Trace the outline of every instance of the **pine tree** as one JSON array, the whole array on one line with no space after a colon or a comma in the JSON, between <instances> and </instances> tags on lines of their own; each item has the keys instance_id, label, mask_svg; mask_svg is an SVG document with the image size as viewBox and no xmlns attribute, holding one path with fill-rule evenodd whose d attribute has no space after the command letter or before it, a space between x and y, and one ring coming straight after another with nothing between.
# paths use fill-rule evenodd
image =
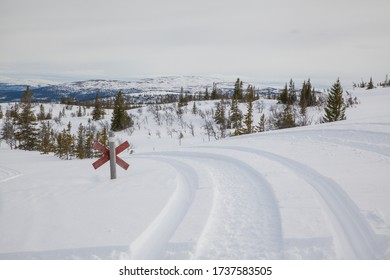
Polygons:
<instances>
[{"instance_id":1,"label":"pine tree","mask_svg":"<svg viewBox=\"0 0 390 280\"><path fill-rule=\"evenodd\" d=\"M325 114L323 118L323 122L332 122L346 119L345 113L346 107L344 100L342 96L343 90L340 83L339 79L337 79L336 83L333 85L328 96L326 105L325 110Z\"/></svg>"},{"instance_id":2,"label":"pine tree","mask_svg":"<svg viewBox=\"0 0 390 280\"><path fill-rule=\"evenodd\" d=\"M235 129L235 133L233 133L237 135L241 133L240 132L242 125L242 113L240 109L238 107L238 100L233 97L231 106L230 117L229 119L231 124L231 128Z\"/></svg>"},{"instance_id":3,"label":"pine tree","mask_svg":"<svg viewBox=\"0 0 390 280\"><path fill-rule=\"evenodd\" d=\"M207 86L204 94L204 100L209 100L210 98L209 91L208 93L208 89Z\"/></svg>"},{"instance_id":4,"label":"pine tree","mask_svg":"<svg viewBox=\"0 0 390 280\"><path fill-rule=\"evenodd\" d=\"M64 129L62 133L62 144L63 158L69 160L73 158L75 153L74 137L71 133L71 122L69 122L67 126L67 129Z\"/></svg>"},{"instance_id":5,"label":"pine tree","mask_svg":"<svg viewBox=\"0 0 390 280\"><path fill-rule=\"evenodd\" d=\"M104 146L108 148L108 133L106 125L105 127L104 125L100 140L100 143Z\"/></svg>"},{"instance_id":6,"label":"pine tree","mask_svg":"<svg viewBox=\"0 0 390 280\"><path fill-rule=\"evenodd\" d=\"M374 89L374 86L373 81L371 76L369 83L367 85L367 89Z\"/></svg>"},{"instance_id":7,"label":"pine tree","mask_svg":"<svg viewBox=\"0 0 390 280\"><path fill-rule=\"evenodd\" d=\"M132 126L133 126L133 121L131 117L127 113L124 101L122 92L120 90L117 95L115 100L113 113L111 121L111 130L114 131L118 131L123 130Z\"/></svg>"},{"instance_id":8,"label":"pine tree","mask_svg":"<svg viewBox=\"0 0 390 280\"><path fill-rule=\"evenodd\" d=\"M82 117L83 115L82 111L81 106L78 106L77 117Z\"/></svg>"},{"instance_id":9,"label":"pine tree","mask_svg":"<svg viewBox=\"0 0 390 280\"><path fill-rule=\"evenodd\" d=\"M105 113L104 114L104 110L98 94L96 94L95 99L94 108L92 112L92 119L95 121L102 119Z\"/></svg>"},{"instance_id":10,"label":"pine tree","mask_svg":"<svg viewBox=\"0 0 390 280\"><path fill-rule=\"evenodd\" d=\"M46 119L46 115L44 106L42 105L44 104L40 104L40 110L37 116L37 120L41 121Z\"/></svg>"},{"instance_id":11,"label":"pine tree","mask_svg":"<svg viewBox=\"0 0 390 280\"><path fill-rule=\"evenodd\" d=\"M291 128L296 126L294 114L292 110L292 106L288 104L285 106L280 118L279 119L277 123L277 127L280 129Z\"/></svg>"},{"instance_id":12,"label":"pine tree","mask_svg":"<svg viewBox=\"0 0 390 280\"><path fill-rule=\"evenodd\" d=\"M76 153L76 157L80 159L86 158L85 157L85 132L82 123L80 123L79 126L77 136Z\"/></svg>"},{"instance_id":13,"label":"pine tree","mask_svg":"<svg viewBox=\"0 0 390 280\"><path fill-rule=\"evenodd\" d=\"M243 83L238 77L237 80L235 83L233 95L233 99L235 99L239 101L241 101L243 98Z\"/></svg>"},{"instance_id":14,"label":"pine tree","mask_svg":"<svg viewBox=\"0 0 390 280\"><path fill-rule=\"evenodd\" d=\"M27 86L25 91L23 93L21 98L21 102L24 103L31 103L32 99L32 92L29 86Z\"/></svg>"},{"instance_id":15,"label":"pine tree","mask_svg":"<svg viewBox=\"0 0 390 280\"><path fill-rule=\"evenodd\" d=\"M287 83L286 82L285 87L282 92L279 96L279 98L278 98L280 102L280 103L285 104L287 104L289 100L288 95Z\"/></svg>"},{"instance_id":16,"label":"pine tree","mask_svg":"<svg viewBox=\"0 0 390 280\"><path fill-rule=\"evenodd\" d=\"M263 132L265 131L265 127L266 121L264 113L263 113L260 118L260 120L258 124L255 129L258 132Z\"/></svg>"},{"instance_id":17,"label":"pine tree","mask_svg":"<svg viewBox=\"0 0 390 280\"><path fill-rule=\"evenodd\" d=\"M253 132L253 128L252 123L253 125L253 105L254 93L254 89L252 86L248 86L248 90L247 99L248 103L247 104L247 114L245 114L244 119L245 128L242 130L243 134L249 134Z\"/></svg>"},{"instance_id":18,"label":"pine tree","mask_svg":"<svg viewBox=\"0 0 390 280\"><path fill-rule=\"evenodd\" d=\"M2 140L3 140L9 145L11 149L16 148L15 128L15 120L12 116L12 114L11 110L7 110L5 114L5 117L0 136Z\"/></svg>"},{"instance_id":19,"label":"pine tree","mask_svg":"<svg viewBox=\"0 0 390 280\"><path fill-rule=\"evenodd\" d=\"M215 100L219 98L218 95L218 93L216 83L213 83L213 86L210 99L213 100Z\"/></svg>"},{"instance_id":20,"label":"pine tree","mask_svg":"<svg viewBox=\"0 0 390 280\"><path fill-rule=\"evenodd\" d=\"M38 150L38 145L37 141L38 129L35 127L37 126L36 119L33 112L32 113L31 103L23 103L22 110L17 119L16 124L16 130L15 135L16 139L19 143L18 148L20 149L32 151L33 150Z\"/></svg>"},{"instance_id":21,"label":"pine tree","mask_svg":"<svg viewBox=\"0 0 390 280\"><path fill-rule=\"evenodd\" d=\"M195 100L193 103L192 112L192 114L196 115L198 111L197 109L196 102Z\"/></svg>"},{"instance_id":22,"label":"pine tree","mask_svg":"<svg viewBox=\"0 0 390 280\"><path fill-rule=\"evenodd\" d=\"M214 117L214 119L215 123L219 125L219 128L221 132L221 138L224 138L227 126L227 121L225 115L225 109L224 100L225 99L221 98L221 101L217 103L215 112Z\"/></svg>"},{"instance_id":23,"label":"pine tree","mask_svg":"<svg viewBox=\"0 0 390 280\"><path fill-rule=\"evenodd\" d=\"M181 87L181 91L179 95L178 104L179 107L187 106L188 104L188 99L186 95L185 96L183 87Z\"/></svg>"},{"instance_id":24,"label":"pine tree","mask_svg":"<svg viewBox=\"0 0 390 280\"><path fill-rule=\"evenodd\" d=\"M85 143L84 152L85 150L85 158L93 158L102 154L92 148L93 144L97 138L95 136L95 128L92 123L90 119L89 118L87 126L84 128L86 140Z\"/></svg>"},{"instance_id":25,"label":"pine tree","mask_svg":"<svg viewBox=\"0 0 390 280\"><path fill-rule=\"evenodd\" d=\"M54 137L56 138L55 155L62 159L65 152L64 149L65 143L64 145L63 137L63 133L59 133Z\"/></svg>"},{"instance_id":26,"label":"pine tree","mask_svg":"<svg viewBox=\"0 0 390 280\"><path fill-rule=\"evenodd\" d=\"M43 154L48 154L48 153L53 151L53 147L51 135L50 124L49 122L42 121L39 133L40 142L39 145L39 151Z\"/></svg>"},{"instance_id":27,"label":"pine tree","mask_svg":"<svg viewBox=\"0 0 390 280\"><path fill-rule=\"evenodd\" d=\"M295 90L295 85L292 79L290 79L288 91L288 103L290 104L294 104L297 99L296 93Z\"/></svg>"},{"instance_id":28,"label":"pine tree","mask_svg":"<svg viewBox=\"0 0 390 280\"><path fill-rule=\"evenodd\" d=\"M0 106L0 121L3 117L3 113L1 105Z\"/></svg>"}]
</instances>

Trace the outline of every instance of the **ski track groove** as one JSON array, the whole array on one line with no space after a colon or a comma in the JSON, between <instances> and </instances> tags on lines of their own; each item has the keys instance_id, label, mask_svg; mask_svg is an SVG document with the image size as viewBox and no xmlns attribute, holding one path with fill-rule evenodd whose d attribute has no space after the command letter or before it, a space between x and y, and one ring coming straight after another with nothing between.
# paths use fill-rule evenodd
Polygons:
<instances>
[{"instance_id":1,"label":"ski track groove","mask_svg":"<svg viewBox=\"0 0 390 280\"><path fill-rule=\"evenodd\" d=\"M227 146L223 147L201 147L204 148L223 149L239 151L257 155L274 161L288 168L305 180L316 190L325 204L333 215L335 219L331 219L332 222L336 219L338 225L333 225L342 229L342 233L344 240L348 241L351 249L357 259L379 259L383 258L384 253L380 250L378 241L375 234L360 212L360 210L343 189L332 179L324 176L310 167L297 161L289 159L273 153L257 149L242 147Z\"/></svg>"},{"instance_id":2,"label":"ski track groove","mask_svg":"<svg viewBox=\"0 0 390 280\"><path fill-rule=\"evenodd\" d=\"M145 230L141 233L137 239L133 241L129 248L130 254L130 258L135 259L160 259L164 257L166 252L167 246L170 239L190 208L194 199L194 195L195 191L198 187L198 177L194 169L188 165L182 162L176 160L158 157L151 157L137 156L137 158L164 162L173 167L179 175L179 181L173 193L159 214Z\"/></svg>"},{"instance_id":3,"label":"ski track groove","mask_svg":"<svg viewBox=\"0 0 390 280\"><path fill-rule=\"evenodd\" d=\"M16 178L20 176L22 174L19 171L12 169L6 167L0 166L0 183L8 181ZM1 175L4 174L5 176Z\"/></svg>"},{"instance_id":4,"label":"ski track groove","mask_svg":"<svg viewBox=\"0 0 390 280\"><path fill-rule=\"evenodd\" d=\"M246 232L241 228L226 228L232 230L230 240L231 244L240 248L238 256L236 252L232 252L231 258L256 259L281 259L283 255L283 243L280 214L276 199L269 183L260 173L244 162L234 158L214 153L207 153L175 151L169 152L155 152L150 154L170 157L181 158L187 158L191 160L200 160L204 163L204 159L213 160L229 164L242 171L248 177L243 177L253 189L257 200L255 207L259 208L259 212L256 212L256 217L248 217L244 215L249 221L238 220L245 225L253 232ZM218 253L218 250L224 250L228 249L219 236L213 241L208 240L207 231L210 231L211 226L214 230L222 225L216 225L210 221L212 214L210 214L205 228L197 245L195 258L208 258L217 259L221 257ZM199 256L199 249L202 245L205 249L211 246L215 249L209 256L207 251ZM228 221L235 218L227 216ZM237 239L237 236L242 236L243 240ZM256 219L253 224L251 219ZM216 213L222 215L227 213ZM254 236L257 240L253 241ZM252 231L257 228L256 232Z\"/></svg>"}]
</instances>

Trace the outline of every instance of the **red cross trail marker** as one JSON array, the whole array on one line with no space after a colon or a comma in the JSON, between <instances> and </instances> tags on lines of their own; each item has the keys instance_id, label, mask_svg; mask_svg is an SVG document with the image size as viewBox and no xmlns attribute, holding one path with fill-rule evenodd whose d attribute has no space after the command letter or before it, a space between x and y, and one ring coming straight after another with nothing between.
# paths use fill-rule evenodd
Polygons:
<instances>
[{"instance_id":1,"label":"red cross trail marker","mask_svg":"<svg viewBox=\"0 0 390 280\"><path fill-rule=\"evenodd\" d=\"M129 166L129 164L116 155L120 153L130 146L128 142L129 141L126 141L121 144L117 147L115 149L115 145L113 137L110 137L109 141L110 149L108 149L101 144L97 141L93 144L93 148L99 150L103 153L103 156L96 161L92 164L95 169L99 168L101 166L105 163L109 161L110 161L110 165L111 179L116 179L116 171L115 164L117 164L124 169L127 170ZM110 152L113 151L113 153Z\"/></svg>"},{"instance_id":2,"label":"red cross trail marker","mask_svg":"<svg viewBox=\"0 0 390 280\"><path fill-rule=\"evenodd\" d=\"M103 156L96 161L92 164L95 170L101 166L108 161L109 161L110 158L109 153L109 149L108 149L98 142L97 141L93 144L93 148L99 150L103 153Z\"/></svg>"}]
</instances>

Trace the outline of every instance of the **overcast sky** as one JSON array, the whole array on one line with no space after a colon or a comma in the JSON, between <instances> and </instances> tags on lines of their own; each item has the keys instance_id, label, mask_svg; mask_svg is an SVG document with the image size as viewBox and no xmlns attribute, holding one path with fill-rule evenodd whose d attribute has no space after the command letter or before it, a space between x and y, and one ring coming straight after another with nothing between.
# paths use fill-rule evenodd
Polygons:
<instances>
[{"instance_id":1,"label":"overcast sky","mask_svg":"<svg viewBox=\"0 0 390 280\"><path fill-rule=\"evenodd\" d=\"M333 82L338 78L349 82L374 77L374 81L384 80L386 74L390 74L390 0L230 0L159 0L0 0L0 75L19 78L37 78L75 80L99 78L128 80L134 78L161 75L197 75L241 77L255 81L286 81L291 78L298 79L310 78L314 81Z\"/></svg>"}]
</instances>

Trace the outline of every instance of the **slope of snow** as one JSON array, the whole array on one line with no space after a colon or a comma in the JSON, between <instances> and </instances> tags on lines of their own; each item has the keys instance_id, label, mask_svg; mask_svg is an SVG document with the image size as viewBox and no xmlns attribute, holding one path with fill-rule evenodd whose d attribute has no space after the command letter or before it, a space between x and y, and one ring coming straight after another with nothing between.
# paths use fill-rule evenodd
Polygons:
<instances>
[{"instance_id":1,"label":"slope of snow","mask_svg":"<svg viewBox=\"0 0 390 280\"><path fill-rule=\"evenodd\" d=\"M35 88L42 87L46 86L59 84L59 82L51 81L52 80L38 79L15 79L0 75L0 83L3 83L9 85L23 85L24 87L27 85L28 85Z\"/></svg>"},{"instance_id":2,"label":"slope of snow","mask_svg":"<svg viewBox=\"0 0 390 280\"><path fill-rule=\"evenodd\" d=\"M91 165L94 160L81 160L63 161L49 155L42 156L34 152L12 151L3 145L0 151L0 259L390 259L390 138L390 113L387 107L390 102L390 89L353 92L362 103L355 108L347 109L347 121L249 135L208 142L207 136L197 129L193 137L186 134L181 147L177 138L166 135L164 125L158 127L151 116L140 120L140 127L149 125L151 131L137 130L131 134L123 132L117 134L118 143L127 139L134 144L134 153L123 152L120 156L131 164L128 172L118 168L118 180L109 180L109 168L107 164L95 171ZM185 121L201 126L200 119L193 117ZM77 130L77 120L73 121L73 128ZM161 139L155 132L161 130ZM77 119L85 122L87 117Z\"/></svg>"}]
</instances>

